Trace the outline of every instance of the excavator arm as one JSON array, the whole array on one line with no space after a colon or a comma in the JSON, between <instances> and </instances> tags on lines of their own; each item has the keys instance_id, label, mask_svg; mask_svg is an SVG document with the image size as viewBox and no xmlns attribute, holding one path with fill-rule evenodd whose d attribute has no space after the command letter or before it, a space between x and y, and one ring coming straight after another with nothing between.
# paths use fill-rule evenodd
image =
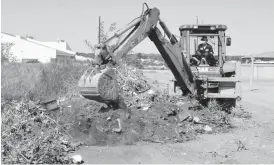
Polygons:
<instances>
[{"instance_id":1,"label":"excavator arm","mask_svg":"<svg viewBox=\"0 0 274 165\"><path fill-rule=\"evenodd\" d=\"M180 52L178 42L174 44L174 45L162 36L162 34L158 28L156 27L151 33L149 36L150 40L154 43L158 50L173 74L178 84L176 84L180 87L184 94L190 93L193 94L195 92L193 75L190 68L187 63L185 58L182 52Z\"/></svg>"},{"instance_id":2,"label":"excavator arm","mask_svg":"<svg viewBox=\"0 0 274 165\"><path fill-rule=\"evenodd\" d=\"M129 31L131 28L131 30L117 45L107 58L112 60L118 63L123 57L125 55L137 45L141 42L147 37L153 42L168 66L172 72L177 82L177 86L181 88L184 94L190 93L194 95L194 82L192 73L188 65L182 52L180 52L178 40L175 37L168 29L164 22L160 18L160 11L156 8L151 8L153 9L148 9L139 17L133 21L128 25L124 28L120 30L107 40L103 43L106 45L115 38L117 38ZM89 83L83 83L83 78L87 79L85 73L82 77L79 82L79 86L83 88L84 87L91 87L91 83L94 86L100 82L93 83L92 80L99 81L99 77L104 75L105 70L100 76L94 74L90 77L98 77L96 78L89 78ZM97 93L93 91L89 93L87 90L81 90L85 92L80 91L83 96L90 99L97 100L93 95L98 96L99 91L96 87L92 89L96 89ZM161 32L157 27L158 21L165 34L169 39L168 40L163 36ZM106 99L99 99L102 100L108 100Z\"/></svg>"}]
</instances>

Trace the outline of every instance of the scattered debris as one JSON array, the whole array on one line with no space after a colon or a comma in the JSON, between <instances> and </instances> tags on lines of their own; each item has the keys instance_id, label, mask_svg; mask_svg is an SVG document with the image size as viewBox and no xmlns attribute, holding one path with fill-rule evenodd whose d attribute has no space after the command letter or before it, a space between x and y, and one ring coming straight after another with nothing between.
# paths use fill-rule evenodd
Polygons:
<instances>
[{"instance_id":1,"label":"scattered debris","mask_svg":"<svg viewBox=\"0 0 274 165\"><path fill-rule=\"evenodd\" d=\"M58 107L57 100L55 99L50 99L52 100L48 100L46 101L40 102L41 107L47 110L49 110L49 111L58 109Z\"/></svg>"},{"instance_id":2,"label":"scattered debris","mask_svg":"<svg viewBox=\"0 0 274 165\"><path fill-rule=\"evenodd\" d=\"M152 95L152 94L156 93L154 91L150 89L148 92L148 94Z\"/></svg>"},{"instance_id":3,"label":"scattered debris","mask_svg":"<svg viewBox=\"0 0 274 165\"><path fill-rule=\"evenodd\" d=\"M212 132L212 128L210 126L206 125L204 127L204 131L208 132Z\"/></svg>"},{"instance_id":4,"label":"scattered debris","mask_svg":"<svg viewBox=\"0 0 274 165\"><path fill-rule=\"evenodd\" d=\"M121 120L119 118L115 120L119 121L118 122L118 124L119 128L113 128L113 131L119 133L123 130L122 129Z\"/></svg>"},{"instance_id":5,"label":"scattered debris","mask_svg":"<svg viewBox=\"0 0 274 165\"><path fill-rule=\"evenodd\" d=\"M199 124L200 122L200 121L199 117L195 116L194 118L193 116L193 121L195 124Z\"/></svg>"},{"instance_id":6,"label":"scattered debris","mask_svg":"<svg viewBox=\"0 0 274 165\"><path fill-rule=\"evenodd\" d=\"M232 113L234 117L243 118L250 119L252 116L253 115L249 112L243 110L239 108L232 108L231 113Z\"/></svg>"},{"instance_id":7,"label":"scattered debris","mask_svg":"<svg viewBox=\"0 0 274 165\"><path fill-rule=\"evenodd\" d=\"M181 101L180 101L175 104L179 107L180 107L184 106L186 103Z\"/></svg>"},{"instance_id":8,"label":"scattered debris","mask_svg":"<svg viewBox=\"0 0 274 165\"><path fill-rule=\"evenodd\" d=\"M119 91L121 92L122 96L133 96L137 94L143 93L147 91L151 88L151 86L146 79L147 79L140 70L137 70L136 68L128 66L125 63L124 65L120 65L120 66L116 68L116 72L118 85ZM152 93L152 91L149 92Z\"/></svg>"},{"instance_id":9,"label":"scattered debris","mask_svg":"<svg viewBox=\"0 0 274 165\"><path fill-rule=\"evenodd\" d=\"M145 108L144 106L142 110L146 111L147 110L150 108L147 106L145 106Z\"/></svg>"},{"instance_id":10,"label":"scattered debris","mask_svg":"<svg viewBox=\"0 0 274 165\"><path fill-rule=\"evenodd\" d=\"M29 101L28 106L29 109L33 109L37 106L33 101Z\"/></svg>"},{"instance_id":11,"label":"scattered debris","mask_svg":"<svg viewBox=\"0 0 274 165\"><path fill-rule=\"evenodd\" d=\"M227 119L229 114L223 113L219 110L202 107L203 110L197 109L201 106L190 104L184 96L176 96L174 100L169 98L161 102L153 101L148 102L146 98L140 103L135 99L131 99L130 102L139 106L130 106L126 109L118 109L114 110L110 108L103 111L96 111L91 101L86 99L78 100L79 103L73 103L74 107L76 105L80 106L71 108L73 109L77 109L76 119L75 123L81 123L77 128L85 136L89 135L89 139L86 141L87 145L102 145L125 144L132 144L139 141L144 141L158 143L182 142L194 139L199 134L207 132L212 132L212 133L225 131L231 127ZM181 108L175 104L180 101L183 101L186 106L188 103L191 108L188 111L181 107ZM143 98L148 96L146 91L136 97ZM209 126L203 126L204 123ZM172 104L171 100L174 101Z\"/></svg>"},{"instance_id":12,"label":"scattered debris","mask_svg":"<svg viewBox=\"0 0 274 165\"><path fill-rule=\"evenodd\" d=\"M191 119L192 117L192 116L189 111L183 111L178 114L178 115L180 122L188 120L193 120Z\"/></svg>"},{"instance_id":13,"label":"scattered debris","mask_svg":"<svg viewBox=\"0 0 274 165\"><path fill-rule=\"evenodd\" d=\"M28 101L21 100L23 101L15 101L7 103L3 106L1 113L2 113L2 127L1 131L2 135L2 141L1 145L2 151L2 162L6 164L25 163L29 164L33 163L35 164L44 163L49 164L64 163L68 163L68 157L65 155L69 152L73 152L75 149L71 144L71 138L67 131L67 129L65 126L61 126L55 119L46 114L44 110L40 110L40 105L33 107L30 110Z\"/></svg>"},{"instance_id":14,"label":"scattered debris","mask_svg":"<svg viewBox=\"0 0 274 165\"><path fill-rule=\"evenodd\" d=\"M222 156L215 151L211 151L213 152L208 152L211 153L213 158L216 158L218 156Z\"/></svg>"},{"instance_id":15,"label":"scattered debris","mask_svg":"<svg viewBox=\"0 0 274 165\"><path fill-rule=\"evenodd\" d=\"M70 159L72 163L76 164L80 164L84 163L83 159L82 159L81 155L75 155L70 158Z\"/></svg>"},{"instance_id":16,"label":"scattered debris","mask_svg":"<svg viewBox=\"0 0 274 165\"><path fill-rule=\"evenodd\" d=\"M245 146L242 141L238 140L240 141L236 141L236 143L238 146L237 151L244 150L248 150Z\"/></svg>"}]
</instances>

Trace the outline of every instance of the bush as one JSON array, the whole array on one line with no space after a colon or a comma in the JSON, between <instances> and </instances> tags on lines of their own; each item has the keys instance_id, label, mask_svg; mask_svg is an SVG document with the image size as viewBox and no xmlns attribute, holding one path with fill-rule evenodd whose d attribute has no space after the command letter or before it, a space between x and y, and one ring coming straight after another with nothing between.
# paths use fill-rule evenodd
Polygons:
<instances>
[{"instance_id":1,"label":"bush","mask_svg":"<svg viewBox=\"0 0 274 165\"><path fill-rule=\"evenodd\" d=\"M8 42L4 42L2 43L1 44L1 63L6 62L4 61L12 62L16 61L16 58L11 51L11 49L14 44L15 43Z\"/></svg>"},{"instance_id":2,"label":"bush","mask_svg":"<svg viewBox=\"0 0 274 165\"><path fill-rule=\"evenodd\" d=\"M2 163L51 163L68 163L67 151L75 150L75 148L71 142L71 138L66 131L70 128L68 124L72 121L70 117L74 117L73 114L66 112L66 115L57 115L57 121L37 106L33 109L29 107L29 100L36 101L42 100L55 99L60 96L70 96L77 93L77 83L87 66L79 64L21 64L11 63L2 67L1 85L2 93L1 97L2 101L1 108L2 109L1 114L2 119L1 124L2 141L1 145L2 151Z\"/></svg>"},{"instance_id":3,"label":"bush","mask_svg":"<svg viewBox=\"0 0 274 165\"><path fill-rule=\"evenodd\" d=\"M1 97L2 101L11 100L29 99L34 101L41 100L45 100L62 96L66 94L70 96L71 95L75 94L76 90L77 83L84 71L86 70L87 66L80 65L76 64L20 64L12 63L1 68L1 85L2 95Z\"/></svg>"}]
</instances>

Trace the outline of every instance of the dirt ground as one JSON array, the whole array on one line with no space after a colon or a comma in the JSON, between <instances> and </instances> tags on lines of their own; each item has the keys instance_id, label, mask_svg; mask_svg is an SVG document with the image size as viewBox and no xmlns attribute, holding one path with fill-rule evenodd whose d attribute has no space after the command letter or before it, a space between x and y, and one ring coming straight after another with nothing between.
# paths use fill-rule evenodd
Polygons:
<instances>
[{"instance_id":1,"label":"dirt ground","mask_svg":"<svg viewBox=\"0 0 274 165\"><path fill-rule=\"evenodd\" d=\"M97 163L101 164L102 163L132 163L136 164L141 163L155 163L159 164L172 163L274 163L274 104L273 100L274 86L274 80L270 81L258 81L254 82L253 90L249 91L249 82L245 81L243 83L243 106L245 110L252 113L252 119L237 118L233 118L234 124L237 128L228 133L208 134L199 136L197 140L189 141L184 143L166 144L140 142L135 145L121 145L112 147L104 146L91 146L82 148L74 154L80 154L83 158L84 162L88 164Z\"/></svg>"}]
</instances>

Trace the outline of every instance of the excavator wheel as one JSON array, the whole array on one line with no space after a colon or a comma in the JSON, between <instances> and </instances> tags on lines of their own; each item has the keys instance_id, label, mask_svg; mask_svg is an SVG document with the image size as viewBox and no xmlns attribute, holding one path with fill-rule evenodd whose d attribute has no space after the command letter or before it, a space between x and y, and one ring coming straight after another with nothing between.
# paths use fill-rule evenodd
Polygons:
<instances>
[{"instance_id":1,"label":"excavator wheel","mask_svg":"<svg viewBox=\"0 0 274 165\"><path fill-rule=\"evenodd\" d=\"M115 70L112 68L106 67L105 69L101 70L91 67L86 71L84 73L78 83L79 91L80 89L80 94L84 97L90 100L94 100L102 103L109 104L114 104L118 102L119 102L118 86L115 74Z\"/></svg>"}]
</instances>

